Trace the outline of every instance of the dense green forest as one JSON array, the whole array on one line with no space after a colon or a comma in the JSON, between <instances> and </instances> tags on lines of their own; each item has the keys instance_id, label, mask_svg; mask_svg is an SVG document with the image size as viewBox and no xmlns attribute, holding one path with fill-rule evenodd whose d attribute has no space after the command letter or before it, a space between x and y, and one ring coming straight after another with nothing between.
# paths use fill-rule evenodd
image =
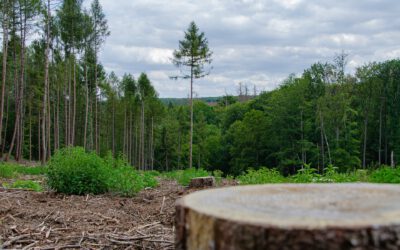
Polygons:
<instances>
[{"instance_id":1,"label":"dense green forest","mask_svg":"<svg viewBox=\"0 0 400 250\"><path fill-rule=\"evenodd\" d=\"M1 56L2 66L0 112L0 151L4 161L9 158L47 161L58 149L69 146L81 146L88 150L92 150L103 156L110 152L115 156L123 155L135 167L142 170L155 169L160 170L183 169L188 166L189 152L190 110L187 105L177 105L175 101L161 101L145 72L136 79L128 73L121 77L112 72L106 72L97 56L109 33L107 21L98 0L94 0L89 9L83 9L82 1L66 0L55 6L50 1L28 0L3 0L0 5L3 40ZM210 170L220 169L228 174L239 174L249 168L259 168L263 166L279 169L284 174L294 173L308 163L321 173L330 165L336 166L341 171L349 171L354 169L396 164L400 156L400 59L369 63L357 69L354 74L345 74L346 55L342 53L329 62L312 64L301 76L290 75L276 90L261 93L257 97L244 101L231 96L222 97L212 106L201 100L196 100L194 106L193 165ZM40 34L33 42L33 33Z\"/></svg>"}]
</instances>

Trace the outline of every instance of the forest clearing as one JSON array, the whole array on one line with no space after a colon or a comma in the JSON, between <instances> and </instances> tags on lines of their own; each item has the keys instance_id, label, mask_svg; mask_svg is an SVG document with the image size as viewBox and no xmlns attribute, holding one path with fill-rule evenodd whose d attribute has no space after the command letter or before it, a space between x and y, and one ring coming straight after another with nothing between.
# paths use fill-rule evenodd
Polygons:
<instances>
[{"instance_id":1,"label":"forest clearing","mask_svg":"<svg viewBox=\"0 0 400 250\"><path fill-rule=\"evenodd\" d=\"M192 178L209 175L203 170L190 170L161 173L153 173L157 182L153 187L143 187L139 192L135 187L135 193L118 194L111 192L96 195L83 193L79 195L70 195L56 192L49 187L47 183L49 176L47 167L32 166L28 167L14 164L1 164L0 169L0 232L0 245L2 249L128 249L175 249L175 203L179 198L204 188L191 188L187 186ZM283 177L278 171L266 169L250 170L245 174L234 178L229 176L222 178L220 173L214 172L218 187L234 186L238 184L295 183L376 182L381 183L400 182L398 169L380 169L373 172L361 172L350 174L341 174L330 168L325 175L320 175L306 167L300 174L290 177ZM78 178L71 182L79 185ZM126 182L123 177L117 181ZM126 192L130 187L124 187Z\"/></svg>"},{"instance_id":2,"label":"forest clearing","mask_svg":"<svg viewBox=\"0 0 400 250\"><path fill-rule=\"evenodd\" d=\"M0 249L217 249L319 249L400 249L400 239L400 176L400 56L398 29L400 5L389 1L355 1L255 0L205 1L119 0L0 0L1 51L0 114ZM326 224L332 214L338 217L340 224ZM239 217L244 210L248 220Z\"/></svg>"}]
</instances>

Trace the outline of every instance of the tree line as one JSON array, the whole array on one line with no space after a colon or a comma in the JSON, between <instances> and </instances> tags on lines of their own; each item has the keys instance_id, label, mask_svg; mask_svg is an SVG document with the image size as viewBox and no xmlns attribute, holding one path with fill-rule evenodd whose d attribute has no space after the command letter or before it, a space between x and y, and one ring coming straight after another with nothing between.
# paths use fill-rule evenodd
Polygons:
<instances>
[{"instance_id":1,"label":"tree line","mask_svg":"<svg viewBox=\"0 0 400 250\"><path fill-rule=\"evenodd\" d=\"M80 146L99 154L125 157L136 168L144 170L151 169L166 170L186 168L191 165L211 170L220 169L229 174L239 174L249 168L274 167L286 174L294 173L307 163L322 173L330 165L338 167L340 171L350 171L354 169L396 164L400 157L400 59L370 63L358 68L354 74L345 74L347 54L338 54L332 62L312 64L301 76L291 75L275 90L262 93L254 98L240 98L228 95L220 98L216 107L194 99L187 105L162 104L148 76L143 73L136 79L130 74L126 74L121 78L112 72L107 73L98 58L99 52L109 33L107 20L98 0L93 0L89 9L84 9L80 0L51 1L47 0L3 0L0 4L0 18L2 30L0 118L0 153L3 160L39 160L45 163L57 149L69 146ZM208 74L207 70L193 61L178 61L187 55L176 52L174 65L194 67L194 71L185 71L181 77L194 80ZM199 62L209 64L211 53L207 46L196 45L199 49ZM199 30L193 22L187 31L185 39ZM202 44L208 45L204 35L200 32ZM240 96L252 91L240 88ZM180 42L180 50L185 49L187 44Z\"/></svg>"},{"instance_id":2,"label":"tree line","mask_svg":"<svg viewBox=\"0 0 400 250\"><path fill-rule=\"evenodd\" d=\"M161 105L147 75L142 73L137 80L127 73L121 81L114 73L107 74L98 58L101 47L110 33L105 15L98 0L93 0L89 9L82 8L82 0L51 1L47 0L5 0L0 2L0 17L3 39L1 56L2 60L0 110L0 153L3 160L13 158L18 161L25 159L32 160L41 160L44 164L56 150L69 146L80 146L104 155L109 151L115 155L124 154L132 164L143 169L152 167L154 163L153 136L154 123L158 122L156 115Z\"/></svg>"},{"instance_id":3,"label":"tree line","mask_svg":"<svg viewBox=\"0 0 400 250\"><path fill-rule=\"evenodd\" d=\"M237 97L230 96L222 97L215 108L200 102L195 102L194 149L194 165L211 170L220 169L226 173L239 174L248 169L264 167L277 168L284 174L293 174L308 164L322 174L328 166L337 167L342 173L361 168L372 168L384 165L395 166L400 158L400 60L396 59L383 62L373 62L357 68L354 74L345 74L347 55L341 52L332 62L312 64L301 76L291 75L275 90L262 93L249 101L240 102ZM187 156L186 134L188 123L180 117L187 117L187 107L170 105L167 110L167 117L161 125L161 144L157 155L163 163L159 167L170 168L182 168L186 166Z\"/></svg>"}]
</instances>

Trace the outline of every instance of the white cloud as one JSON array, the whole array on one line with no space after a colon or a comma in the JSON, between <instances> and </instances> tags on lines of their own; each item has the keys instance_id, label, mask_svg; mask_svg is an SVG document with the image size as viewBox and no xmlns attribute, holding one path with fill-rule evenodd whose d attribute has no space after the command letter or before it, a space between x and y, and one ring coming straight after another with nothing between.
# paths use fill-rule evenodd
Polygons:
<instances>
[{"instance_id":1,"label":"white cloud","mask_svg":"<svg viewBox=\"0 0 400 250\"><path fill-rule=\"evenodd\" d=\"M103 48L101 59L107 70L112 70L121 75L125 72L137 75L141 72L147 72L161 96L173 96L186 97L189 91L189 84L185 81L172 81L168 76L177 74L177 70L170 62L173 50L178 47L178 41L182 39L184 31L192 20L196 21L201 31L204 31L214 53L213 70L210 76L195 82L195 90L201 96L217 96L226 93L236 93L235 83L242 82L257 85L259 89L269 90L275 87L291 73L300 74L314 62L332 60L333 56L343 50L349 53L348 72L352 72L357 67L369 61L377 61L400 57L400 34L398 30L400 26L400 5L391 0L365 0L361 1L331 0L322 1L314 0L187 0L183 1L179 0L122 0L116 1L100 0L109 21L111 34Z\"/></svg>"}]
</instances>

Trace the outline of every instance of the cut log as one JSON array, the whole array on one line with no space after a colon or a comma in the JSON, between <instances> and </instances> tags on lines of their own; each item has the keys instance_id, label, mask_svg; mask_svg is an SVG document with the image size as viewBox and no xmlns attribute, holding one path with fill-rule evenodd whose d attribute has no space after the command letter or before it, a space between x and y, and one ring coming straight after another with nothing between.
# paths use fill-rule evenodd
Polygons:
<instances>
[{"instance_id":1,"label":"cut log","mask_svg":"<svg viewBox=\"0 0 400 250\"><path fill-rule=\"evenodd\" d=\"M281 184L277 185L244 186L208 190L196 192L177 201L176 208L176 238L175 245L176 249L200 250L205 249L229 250L242 249L266 249L275 250L325 249L329 250L350 249L400 249L400 186L394 185L360 184Z\"/></svg>"},{"instance_id":2,"label":"cut log","mask_svg":"<svg viewBox=\"0 0 400 250\"><path fill-rule=\"evenodd\" d=\"M191 188L199 188L210 187L214 187L216 182L214 177L213 176L209 176L207 177L203 177L195 178L191 179L189 186Z\"/></svg>"}]
</instances>

